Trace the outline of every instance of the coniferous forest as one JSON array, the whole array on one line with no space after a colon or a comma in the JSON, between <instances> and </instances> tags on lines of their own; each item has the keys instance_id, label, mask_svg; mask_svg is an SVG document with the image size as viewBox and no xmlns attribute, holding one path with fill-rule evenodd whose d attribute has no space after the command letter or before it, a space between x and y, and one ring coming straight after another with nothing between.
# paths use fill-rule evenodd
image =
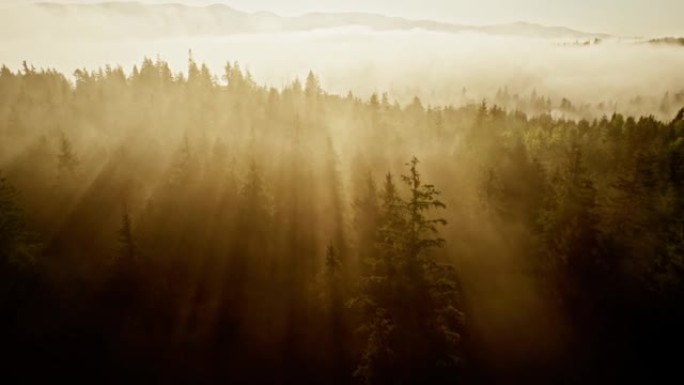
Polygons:
<instances>
[{"instance_id":1,"label":"coniferous forest","mask_svg":"<svg viewBox=\"0 0 684 385\"><path fill-rule=\"evenodd\" d=\"M2 383L32 383L60 379L78 383L436 384L445 383L655 383L680 376L684 311L684 109L674 108L670 119L610 114L586 120L505 108L487 102L458 106L427 106L417 98L402 106L383 93L364 98L326 93L313 73L278 89L258 84L235 62L218 75L190 58L186 73L174 75L165 61L148 59L128 73L118 66L65 74L24 64L23 70L0 69L0 344Z\"/></svg>"}]
</instances>

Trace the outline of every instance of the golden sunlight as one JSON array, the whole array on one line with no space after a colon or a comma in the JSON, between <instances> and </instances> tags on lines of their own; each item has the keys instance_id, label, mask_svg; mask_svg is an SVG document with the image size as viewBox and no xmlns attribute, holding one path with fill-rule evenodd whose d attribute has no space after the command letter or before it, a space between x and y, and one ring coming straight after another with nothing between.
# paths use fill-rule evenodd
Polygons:
<instances>
[{"instance_id":1,"label":"golden sunlight","mask_svg":"<svg viewBox=\"0 0 684 385\"><path fill-rule=\"evenodd\" d=\"M0 6L0 353L4 358L0 382L341 384L656 383L679 376L678 348L684 341L684 76L682 2L555 1L335 1L81 1L11 1Z\"/></svg>"}]
</instances>

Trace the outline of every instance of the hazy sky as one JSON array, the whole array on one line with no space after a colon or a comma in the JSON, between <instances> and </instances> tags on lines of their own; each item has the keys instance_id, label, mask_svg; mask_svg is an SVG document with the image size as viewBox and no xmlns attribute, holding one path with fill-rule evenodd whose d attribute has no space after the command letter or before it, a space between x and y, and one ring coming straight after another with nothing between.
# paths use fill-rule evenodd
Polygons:
<instances>
[{"instance_id":1,"label":"hazy sky","mask_svg":"<svg viewBox=\"0 0 684 385\"><path fill-rule=\"evenodd\" d=\"M482 24L521 21L526 21L552 25L561 25L593 32L603 32L626 35L684 35L684 0L313 0L139 0L146 2L180 2L192 4L224 3L242 10L267 10L282 14L298 14L313 11L351 11L372 12L411 18L428 18L465 23ZM0 0L0 4L30 2L31 0ZM96 2L99 0L55 0L62 2Z\"/></svg>"}]
</instances>

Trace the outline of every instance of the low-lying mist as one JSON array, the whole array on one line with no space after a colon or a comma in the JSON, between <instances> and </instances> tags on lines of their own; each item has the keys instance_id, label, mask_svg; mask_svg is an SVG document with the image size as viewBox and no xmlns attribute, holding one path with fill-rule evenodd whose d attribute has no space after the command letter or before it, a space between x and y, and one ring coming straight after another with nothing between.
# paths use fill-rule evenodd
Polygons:
<instances>
[{"instance_id":1,"label":"low-lying mist","mask_svg":"<svg viewBox=\"0 0 684 385\"><path fill-rule=\"evenodd\" d=\"M0 23L0 210L0 356L8 357L0 382L37 382L43 377L112 383L269 383L384 384L653 382L654 377L680 373L679 355L669 353L684 344L684 96L684 49L602 36L584 40L353 26L294 31L154 36L133 29L106 36L58 31L23 35ZM114 21L101 12L99 22Z\"/></svg>"},{"instance_id":2,"label":"low-lying mist","mask_svg":"<svg viewBox=\"0 0 684 385\"><path fill-rule=\"evenodd\" d=\"M93 29L93 25L109 26L107 12L95 9L88 12L58 15L44 11L33 19L25 20L18 15L1 23L0 59L13 69L19 69L23 60L38 67L50 67L69 74L78 68L94 68L121 64L127 72L145 56L158 56L167 61L174 72L186 71L189 49L215 73L220 72L227 61L236 61L249 70L257 83L281 87L313 70L329 92L345 95L349 91L367 98L372 93L388 92L391 100L406 104L416 95L428 104L461 104L495 98L497 91L506 88L509 93L527 97L533 93L550 98L556 107L564 97L578 105L603 103L611 106L593 115L618 111L632 114L655 113L666 93L673 95L684 91L684 51L683 47L648 44L645 40L609 37L596 40L579 37L544 37L501 35L465 31L447 32L419 30L377 30L361 26L331 27L297 31L271 31L267 28L254 32L243 32L239 24L224 35L211 35L197 31L183 35L163 27L182 21L161 18L152 14L125 25L127 19L119 14L111 28L119 32L114 35L103 30ZM27 27L12 29L16 24L30 24L46 32L35 37ZM149 20L148 33L142 33L142 21ZM64 19L74 18L71 29L66 29Z\"/></svg>"}]
</instances>

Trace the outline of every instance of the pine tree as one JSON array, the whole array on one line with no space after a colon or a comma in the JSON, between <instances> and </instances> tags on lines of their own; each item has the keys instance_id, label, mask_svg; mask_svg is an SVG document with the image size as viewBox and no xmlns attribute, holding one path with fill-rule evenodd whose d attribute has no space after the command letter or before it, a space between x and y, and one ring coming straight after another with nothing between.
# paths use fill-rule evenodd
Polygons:
<instances>
[{"instance_id":1,"label":"pine tree","mask_svg":"<svg viewBox=\"0 0 684 385\"><path fill-rule=\"evenodd\" d=\"M379 237L379 245L381 249L381 254L385 253L385 257L387 264L387 268L393 267L391 262L387 259L401 254L404 247L406 225L405 210L405 203L399 195L392 174L388 173L385 178L385 181L381 195L381 201Z\"/></svg>"},{"instance_id":2,"label":"pine tree","mask_svg":"<svg viewBox=\"0 0 684 385\"><path fill-rule=\"evenodd\" d=\"M377 93L373 93L371 96L369 101L371 109L374 110L378 110L380 106L380 102Z\"/></svg>"},{"instance_id":3,"label":"pine tree","mask_svg":"<svg viewBox=\"0 0 684 385\"><path fill-rule=\"evenodd\" d=\"M18 204L17 190L0 174L0 306L3 316L0 322L0 336L5 337L8 330L13 330L7 326L13 326L16 318L12 315L19 314L20 308L26 304L27 298L26 290L33 283L35 259L37 252L37 245L31 238L24 222L23 213Z\"/></svg>"},{"instance_id":4,"label":"pine tree","mask_svg":"<svg viewBox=\"0 0 684 385\"><path fill-rule=\"evenodd\" d=\"M3 271L11 266L15 268L32 263L33 257L33 248L27 237L22 211L17 204L17 193L14 187L0 174L0 267Z\"/></svg>"},{"instance_id":5,"label":"pine tree","mask_svg":"<svg viewBox=\"0 0 684 385\"><path fill-rule=\"evenodd\" d=\"M320 95L321 91L320 83L316 75L310 70L306 78L305 87L305 93L307 97L311 98Z\"/></svg>"},{"instance_id":6,"label":"pine tree","mask_svg":"<svg viewBox=\"0 0 684 385\"><path fill-rule=\"evenodd\" d=\"M362 379L368 384L386 383L392 380L392 370L396 367L393 343L393 334L395 327L390 308L395 266L395 258L401 249L404 221L402 209L404 203L399 196L392 175L388 173L385 178L381 198L375 238L377 242L373 249L366 250L367 255L362 255L362 276L360 282L360 293L349 303L361 312L362 323L358 331L365 342L362 355L354 376ZM372 197L366 197L366 208L374 209ZM374 192L374 186L370 185L369 190Z\"/></svg>"},{"instance_id":7,"label":"pine tree","mask_svg":"<svg viewBox=\"0 0 684 385\"><path fill-rule=\"evenodd\" d=\"M58 170L62 173L67 173L71 175L75 173L77 168L80 163L78 157L72 147L72 145L66 135L62 134L60 138L59 147L59 153L57 157L58 161Z\"/></svg>"},{"instance_id":8,"label":"pine tree","mask_svg":"<svg viewBox=\"0 0 684 385\"><path fill-rule=\"evenodd\" d=\"M562 165L552 176L552 190L548 197L547 204L542 216L542 225L547 251L547 257L544 264L550 274L554 274L559 280L560 295L567 299L574 298L580 301L583 290L591 288L600 274L603 261L598 258L599 240L596 189L584 163L583 153L578 143L573 142Z\"/></svg>"},{"instance_id":9,"label":"pine tree","mask_svg":"<svg viewBox=\"0 0 684 385\"><path fill-rule=\"evenodd\" d=\"M422 184L420 175L417 169L418 159L414 157L407 165L409 168L409 175L402 175L402 181L409 187L410 195L410 199L406 204L409 218L408 239L408 253L409 263L416 263L419 258L424 257L427 252L433 248L443 247L445 243L444 239L438 236L438 230L437 226L447 224L446 220L441 218L431 219L426 217L426 211L434 209L443 209L447 207L444 203L437 199L439 193L433 185L428 185Z\"/></svg>"},{"instance_id":10,"label":"pine tree","mask_svg":"<svg viewBox=\"0 0 684 385\"><path fill-rule=\"evenodd\" d=\"M121 225L117 232L118 250L119 260L125 264L132 264L136 262L137 256L137 246L133 234L133 229L128 209L125 204L124 207L121 219Z\"/></svg>"},{"instance_id":11,"label":"pine tree","mask_svg":"<svg viewBox=\"0 0 684 385\"><path fill-rule=\"evenodd\" d=\"M270 214L268 209L266 192L259 168L253 160L250 164L245 180L240 192L241 205L240 212L240 224L248 240L255 241L255 245L265 240L268 230L270 218Z\"/></svg>"},{"instance_id":12,"label":"pine tree","mask_svg":"<svg viewBox=\"0 0 684 385\"><path fill-rule=\"evenodd\" d=\"M408 188L409 197L406 201L400 196L391 174L387 174L381 197L380 223L375 257L366 258L371 265L361 282L361 294L351 303L361 305L365 312L365 322L361 330L368 340L355 376L364 378L367 383L386 383L426 381L430 374L439 373L439 378L430 377L430 381L452 380L458 363L457 348L464 315L459 309L458 289L453 265L439 263L433 255L432 250L443 246L445 242L439 235L438 226L447 224L444 219L428 217L428 211L446 207L437 197L439 193L433 185L423 184L417 168L418 161L415 157L407 164L410 172L401 179Z\"/></svg>"},{"instance_id":13,"label":"pine tree","mask_svg":"<svg viewBox=\"0 0 684 385\"><path fill-rule=\"evenodd\" d=\"M454 267L447 263L440 263L435 257L432 251L445 245L445 240L439 236L438 226L447 225L446 219L429 217L428 212L437 209L443 209L447 206L438 199L439 194L434 185L424 184L417 169L418 160L415 156L408 165L409 173L402 176L402 180L409 188L409 198L405 203L407 218L406 251L404 265L405 271L403 275L408 281L403 289L405 298L410 298L413 303L402 305L401 312L406 311L407 305L412 314L405 314L409 328L406 333L410 341L407 345L405 365L415 365L415 370L408 370L408 375L420 381L428 380L425 376L437 373L442 377L430 377L431 382L451 381L459 362L457 350L464 315L459 309L458 286ZM411 340L420 335L420 341Z\"/></svg>"},{"instance_id":14,"label":"pine tree","mask_svg":"<svg viewBox=\"0 0 684 385\"><path fill-rule=\"evenodd\" d=\"M356 233L357 251L360 257L361 261L375 254L375 249L378 238L378 229L380 218L380 209L378 201L378 194L376 184L372 176L369 174L364 181L363 190L358 198L354 201L355 217L354 222L357 230ZM367 266L360 266L363 269Z\"/></svg>"}]
</instances>

